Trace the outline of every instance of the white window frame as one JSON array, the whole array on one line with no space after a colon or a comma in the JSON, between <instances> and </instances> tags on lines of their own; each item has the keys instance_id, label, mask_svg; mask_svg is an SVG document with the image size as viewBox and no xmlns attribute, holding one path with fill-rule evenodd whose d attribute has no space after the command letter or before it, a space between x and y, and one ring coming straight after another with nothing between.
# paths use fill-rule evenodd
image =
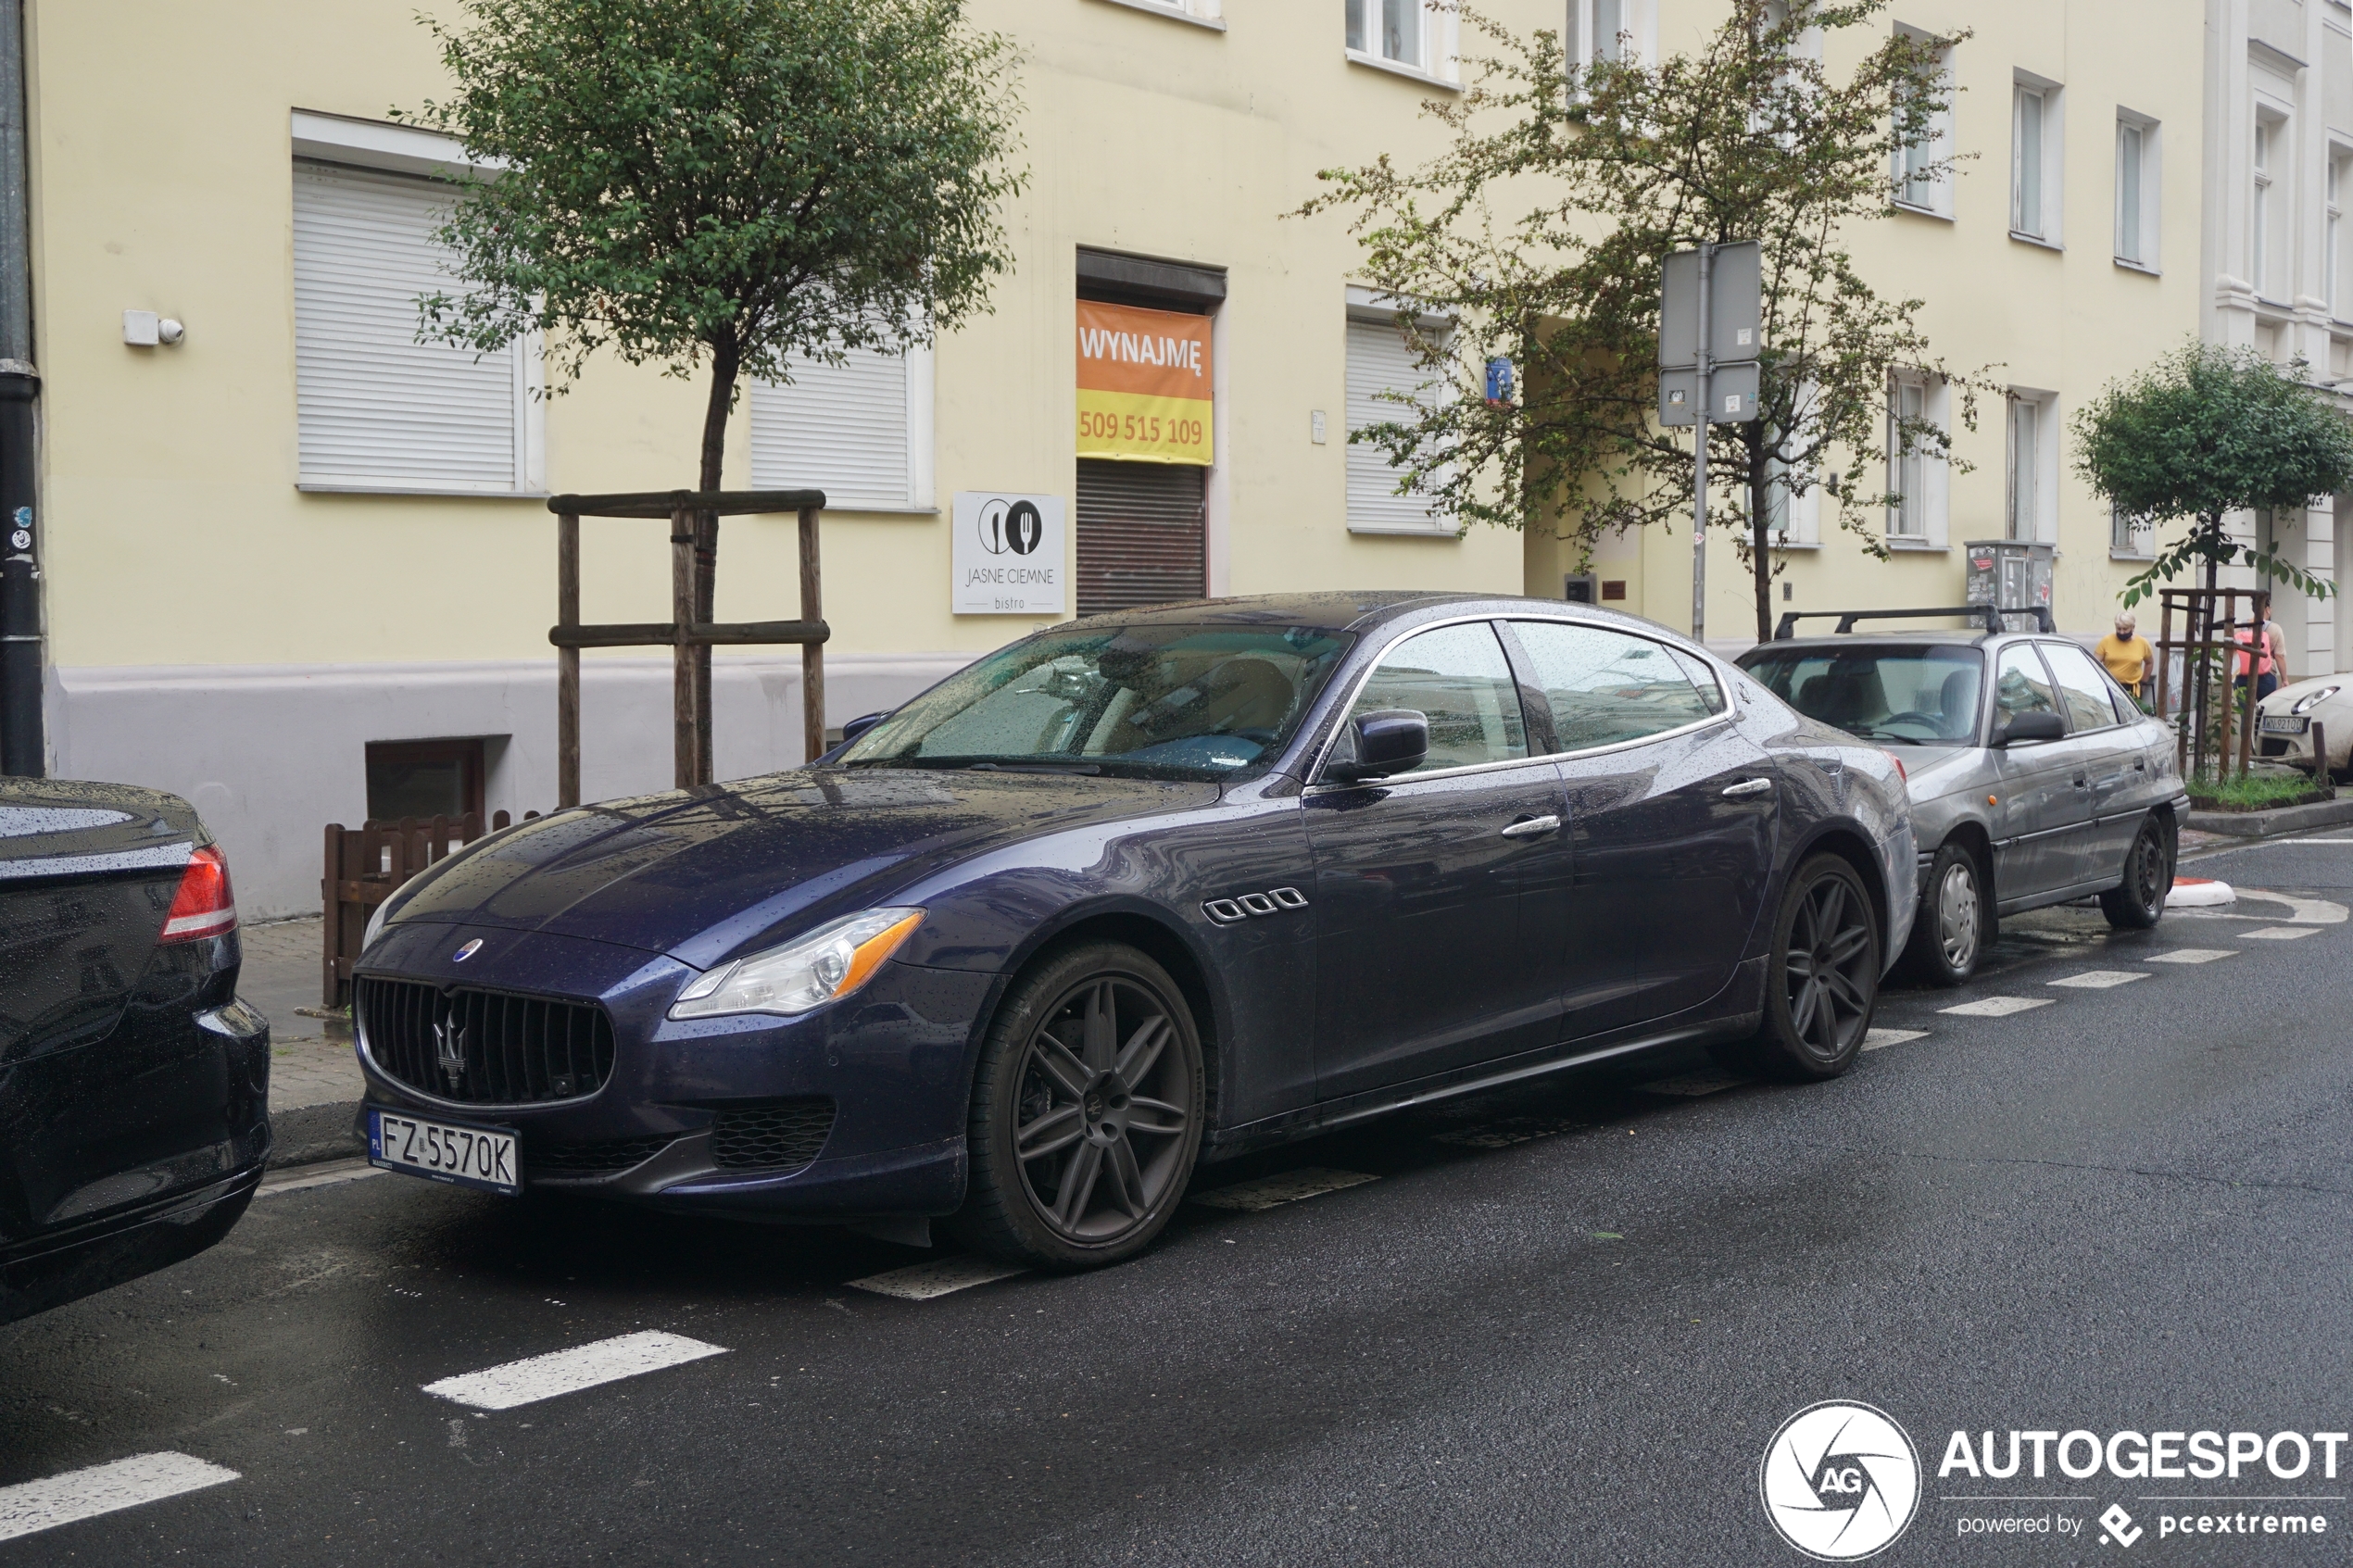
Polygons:
<instances>
[{"instance_id":1,"label":"white window frame","mask_svg":"<svg viewBox=\"0 0 2353 1568\"><path fill-rule=\"evenodd\" d=\"M2152 559L2155 554L2155 525L2147 520L2126 513L2121 507L2112 504L2110 509L2110 532L2109 555L2111 559L2138 561Z\"/></svg>"},{"instance_id":2,"label":"white window frame","mask_svg":"<svg viewBox=\"0 0 2353 1568\"><path fill-rule=\"evenodd\" d=\"M2328 144L2324 192L2324 292L2331 319L2345 321L2353 311L2353 287L2348 287L2346 271L2348 261L2353 261L2346 242L2345 209L2348 196L2353 194L2353 147L2334 139Z\"/></svg>"},{"instance_id":3,"label":"white window frame","mask_svg":"<svg viewBox=\"0 0 2353 1568\"><path fill-rule=\"evenodd\" d=\"M1571 64L1583 69L1604 60L1626 59L1630 63L1651 63L1656 59L1658 20L1655 0L1567 0L1567 53ZM1603 28L1614 26L1614 31L1604 35Z\"/></svg>"},{"instance_id":4,"label":"white window frame","mask_svg":"<svg viewBox=\"0 0 2353 1568\"><path fill-rule=\"evenodd\" d=\"M1445 316L1422 310L1416 303L1355 285L1347 286L1345 323L1384 326L1395 330L1400 314L1413 314L1421 331L1437 333L1452 333L1455 323ZM1464 533L1456 524L1425 508L1427 521L1418 525L1385 520L1360 520L1349 514L1346 524L1351 534L1416 537L1459 541ZM1344 436L1362 427L1351 423L1347 411L1347 333L1343 327L1343 385L1340 404ZM1343 513L1352 512L1345 477L1348 456L1361 450L1378 455L1378 449L1343 441ZM1441 389L1441 395L1452 395L1452 389Z\"/></svg>"},{"instance_id":5,"label":"white window frame","mask_svg":"<svg viewBox=\"0 0 2353 1568\"><path fill-rule=\"evenodd\" d=\"M1906 506L1888 508L1886 540L1895 549L1943 549L1948 547L1950 466L1946 454L1926 445L1908 455L1900 447L1898 418L1906 393L1918 395L1920 419L1939 430L1949 432L1949 385L1941 378L1922 372L1901 371L1890 388L1887 423L1888 493L1905 496ZM1906 488L1903 468L1907 461L1918 464L1917 489ZM1917 525L1906 529L1906 511Z\"/></svg>"},{"instance_id":6,"label":"white window frame","mask_svg":"<svg viewBox=\"0 0 2353 1568\"><path fill-rule=\"evenodd\" d=\"M2292 272L2293 122L2287 111L2259 98L2250 143L2247 268L2248 282L2257 297L2279 305L2293 292L2292 279L2278 280L2276 288L2273 272Z\"/></svg>"},{"instance_id":7,"label":"white window frame","mask_svg":"<svg viewBox=\"0 0 2353 1568\"><path fill-rule=\"evenodd\" d=\"M425 178L447 178L469 171L494 179L502 164L471 159L458 139L406 126L297 109L290 114L289 190L295 163L308 161ZM305 492L541 497L547 494L546 472L544 341L535 330L516 344L513 447L516 470L510 485L467 484L443 481L402 482L396 479L305 472L296 455L297 489Z\"/></svg>"},{"instance_id":8,"label":"white window frame","mask_svg":"<svg viewBox=\"0 0 2353 1568\"><path fill-rule=\"evenodd\" d=\"M2116 186L2115 219L2117 265L2153 274L2161 273L2162 127L2158 120L2119 107L2117 115ZM2138 171L2127 170L2128 135L2137 143ZM2132 185L2128 205L2128 181Z\"/></svg>"},{"instance_id":9,"label":"white window frame","mask_svg":"<svg viewBox=\"0 0 2353 1568\"><path fill-rule=\"evenodd\" d=\"M1347 59L1353 63L1459 91L1459 13L1452 7L1441 8L1432 0L1409 0L1417 12L1419 60L1411 62L1390 56L1380 46L1365 47L1349 43L1345 26L1357 20L1359 6L1368 31L1382 11L1385 0L1348 0L1344 14L1343 46Z\"/></svg>"},{"instance_id":10,"label":"white window frame","mask_svg":"<svg viewBox=\"0 0 2353 1568\"><path fill-rule=\"evenodd\" d=\"M813 486L826 490L828 510L876 514L936 514L937 510L935 470L936 433L936 358L930 344L911 347L904 356L905 454L906 494L896 497L875 497L839 493L825 484L823 475L752 473L755 489ZM768 399L791 391L768 382L753 381L748 391L751 419L761 419ZM826 367L813 366L810 368L821 374Z\"/></svg>"},{"instance_id":11,"label":"white window frame","mask_svg":"<svg viewBox=\"0 0 2353 1568\"><path fill-rule=\"evenodd\" d=\"M1953 217L1953 177L1949 169L1932 178L1917 175L1913 169L1944 162L1952 157L1955 72L1952 44L1927 31L1897 23L1897 33L1934 44L1941 63L1937 86L1945 105L1932 119L1932 139L1910 150L1898 149L1891 167L1892 202L1899 210L1950 220Z\"/></svg>"},{"instance_id":12,"label":"white window frame","mask_svg":"<svg viewBox=\"0 0 2353 1568\"><path fill-rule=\"evenodd\" d=\"M2058 432L2056 391L2012 386L2007 391L2004 413L2005 435L2005 539L2057 544L2057 462ZM2020 452L2020 408L2033 408L2032 452ZM2021 517L2021 506L2032 508L2032 516Z\"/></svg>"},{"instance_id":13,"label":"white window frame","mask_svg":"<svg viewBox=\"0 0 2353 1568\"><path fill-rule=\"evenodd\" d=\"M1103 2L1221 31L1227 30L1223 17L1223 0L1103 0Z\"/></svg>"},{"instance_id":14,"label":"white window frame","mask_svg":"<svg viewBox=\"0 0 2353 1568\"><path fill-rule=\"evenodd\" d=\"M2022 70L2014 72L2013 87L2009 232L2012 239L2057 249L2063 248L2065 95L2061 84Z\"/></svg>"}]
</instances>

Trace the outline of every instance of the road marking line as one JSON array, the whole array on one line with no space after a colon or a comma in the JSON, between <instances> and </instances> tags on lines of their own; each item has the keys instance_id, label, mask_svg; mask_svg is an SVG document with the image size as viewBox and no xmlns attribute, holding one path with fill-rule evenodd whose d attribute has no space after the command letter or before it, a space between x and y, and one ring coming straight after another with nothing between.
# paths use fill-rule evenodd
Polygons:
<instances>
[{"instance_id":1,"label":"road marking line","mask_svg":"<svg viewBox=\"0 0 2353 1568\"><path fill-rule=\"evenodd\" d=\"M2053 1004L2054 998L2041 997L2032 998L1996 996L1940 1010L1942 1013L1953 1015L1994 1018L2005 1017Z\"/></svg>"},{"instance_id":2,"label":"road marking line","mask_svg":"<svg viewBox=\"0 0 2353 1568\"><path fill-rule=\"evenodd\" d=\"M1376 1175L1325 1168L1308 1168L1233 1185L1196 1196L1192 1201L1208 1207L1247 1212L1254 1212L1378 1180Z\"/></svg>"},{"instance_id":3,"label":"road marking line","mask_svg":"<svg viewBox=\"0 0 2353 1568\"><path fill-rule=\"evenodd\" d=\"M2149 955L2141 961L2151 963L2182 964L2201 964L2237 956L2237 949L2183 948Z\"/></svg>"},{"instance_id":4,"label":"road marking line","mask_svg":"<svg viewBox=\"0 0 2353 1568\"><path fill-rule=\"evenodd\" d=\"M2095 989L2108 989L2150 977L2144 972L2091 971L2045 982L2052 986Z\"/></svg>"},{"instance_id":5,"label":"road marking line","mask_svg":"<svg viewBox=\"0 0 2353 1568\"><path fill-rule=\"evenodd\" d=\"M660 1331L643 1331L445 1379L422 1386L426 1393L478 1409L502 1411L727 1352L726 1348Z\"/></svg>"},{"instance_id":6,"label":"road marking line","mask_svg":"<svg viewBox=\"0 0 2353 1568\"><path fill-rule=\"evenodd\" d=\"M2296 926L2270 926L2242 933L2241 938L2286 941L2304 938L2317 934L2319 927L2310 925Z\"/></svg>"},{"instance_id":7,"label":"road marking line","mask_svg":"<svg viewBox=\"0 0 2353 1568\"><path fill-rule=\"evenodd\" d=\"M1919 1031L1874 1028L1869 1031L1861 1047L1863 1051L1876 1050L1927 1036L1928 1031Z\"/></svg>"},{"instance_id":8,"label":"road marking line","mask_svg":"<svg viewBox=\"0 0 2353 1568\"><path fill-rule=\"evenodd\" d=\"M139 1455L0 1489L0 1540L9 1539L240 1479L238 1473L184 1454L166 1451Z\"/></svg>"},{"instance_id":9,"label":"road marking line","mask_svg":"<svg viewBox=\"0 0 2353 1568\"><path fill-rule=\"evenodd\" d=\"M267 1177L258 1189L256 1197L339 1184L384 1174L382 1168L369 1164L363 1160L335 1162L331 1167L296 1167L301 1173Z\"/></svg>"},{"instance_id":10,"label":"road marking line","mask_svg":"<svg viewBox=\"0 0 2353 1568\"><path fill-rule=\"evenodd\" d=\"M1511 1118L1482 1126L1431 1135L1431 1141L1475 1148L1499 1148L1566 1133L1591 1124L1580 1121L1534 1118Z\"/></svg>"},{"instance_id":11,"label":"road marking line","mask_svg":"<svg viewBox=\"0 0 2353 1568\"><path fill-rule=\"evenodd\" d=\"M955 1257L915 1264L848 1282L848 1286L912 1301L922 1301L1026 1273L1020 1266L975 1257Z\"/></svg>"},{"instance_id":12,"label":"road marking line","mask_svg":"<svg viewBox=\"0 0 2353 1568\"><path fill-rule=\"evenodd\" d=\"M1723 1074L1702 1072L1677 1075L1635 1085L1643 1092L1689 1098L1697 1098L1743 1085L1751 1080Z\"/></svg>"}]
</instances>

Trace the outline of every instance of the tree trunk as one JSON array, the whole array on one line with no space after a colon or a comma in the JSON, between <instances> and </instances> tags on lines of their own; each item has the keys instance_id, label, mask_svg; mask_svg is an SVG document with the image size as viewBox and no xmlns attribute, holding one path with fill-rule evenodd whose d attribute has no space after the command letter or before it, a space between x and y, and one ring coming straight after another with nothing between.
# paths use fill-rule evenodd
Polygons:
<instances>
[{"instance_id":1,"label":"tree trunk","mask_svg":"<svg viewBox=\"0 0 2353 1568\"><path fill-rule=\"evenodd\" d=\"M1757 642L1763 643L1771 639L1771 599L1772 560L1768 546L1771 519L1769 510L1770 490L1766 448L1761 439L1746 439L1748 466L1747 482L1752 545L1752 571ZM1762 424L1749 427L1762 434Z\"/></svg>"},{"instance_id":2,"label":"tree trunk","mask_svg":"<svg viewBox=\"0 0 2353 1568\"><path fill-rule=\"evenodd\" d=\"M713 378L702 432L698 489L709 493L722 488L726 429L741 360L735 342L730 338L711 345ZM696 514L694 609L698 621L708 624L713 620L715 606L715 571L719 527L718 514L707 511ZM710 646L695 649L694 688L698 724L698 778L708 784L714 776L712 706L712 659Z\"/></svg>"},{"instance_id":3,"label":"tree trunk","mask_svg":"<svg viewBox=\"0 0 2353 1568\"><path fill-rule=\"evenodd\" d=\"M2193 774L2204 772L2211 748L2210 720L2211 643L2213 636L2215 600L2219 570L2218 560L2210 548L2205 558L2204 583L2206 593L2192 621L2197 628L2193 634L2198 646L2196 713L2193 738ZM2209 546L2219 539L2222 523L2219 513L2201 519L2201 531L2208 534Z\"/></svg>"}]
</instances>

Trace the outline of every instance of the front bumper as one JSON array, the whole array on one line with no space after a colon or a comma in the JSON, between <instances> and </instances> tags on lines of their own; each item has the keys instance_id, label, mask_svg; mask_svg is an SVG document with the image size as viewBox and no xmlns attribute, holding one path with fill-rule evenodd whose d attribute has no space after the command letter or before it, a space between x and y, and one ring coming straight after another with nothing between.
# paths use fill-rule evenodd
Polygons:
<instances>
[{"instance_id":1,"label":"front bumper","mask_svg":"<svg viewBox=\"0 0 2353 1568\"><path fill-rule=\"evenodd\" d=\"M857 995L797 1020L752 1016L672 1022L665 1010L693 970L670 959L597 942L468 927L394 927L372 952L363 976L563 997L601 1004L615 1031L612 1073L596 1091L570 1099L530 1104L485 1104L454 1098L393 1076L372 1053L364 1019L358 1038L369 1104L418 1116L516 1129L526 1187L613 1198L693 1211L811 1223L952 1212L963 1201L965 1173L963 1148L975 1032L996 980L989 975L888 962ZM783 1122L798 1129L783 1163L746 1143L742 1127ZM479 935L486 947L459 972L442 956Z\"/></svg>"}]
</instances>

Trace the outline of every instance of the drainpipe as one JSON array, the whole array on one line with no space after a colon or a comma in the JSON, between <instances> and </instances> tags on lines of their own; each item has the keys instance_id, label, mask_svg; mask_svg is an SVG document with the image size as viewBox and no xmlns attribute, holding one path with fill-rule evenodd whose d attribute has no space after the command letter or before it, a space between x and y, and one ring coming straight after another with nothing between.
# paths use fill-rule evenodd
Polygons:
<instances>
[{"instance_id":1,"label":"drainpipe","mask_svg":"<svg viewBox=\"0 0 2353 1568\"><path fill-rule=\"evenodd\" d=\"M44 654L35 485L35 405L40 384L33 364L30 275L28 120L25 87L24 0L0 0L0 774L43 777L46 770L43 717Z\"/></svg>"}]
</instances>

